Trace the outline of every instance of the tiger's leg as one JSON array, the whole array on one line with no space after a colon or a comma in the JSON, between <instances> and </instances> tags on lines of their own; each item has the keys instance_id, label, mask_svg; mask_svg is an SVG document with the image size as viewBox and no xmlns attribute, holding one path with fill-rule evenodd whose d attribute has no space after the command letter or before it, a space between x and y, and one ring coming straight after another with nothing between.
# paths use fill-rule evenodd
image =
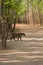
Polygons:
<instances>
[{"instance_id":1,"label":"tiger's leg","mask_svg":"<svg viewBox=\"0 0 43 65\"><path fill-rule=\"evenodd\" d=\"M15 41L15 36L14 39Z\"/></svg>"},{"instance_id":2,"label":"tiger's leg","mask_svg":"<svg viewBox=\"0 0 43 65\"><path fill-rule=\"evenodd\" d=\"M12 37L11 35L10 40L12 43L13 36Z\"/></svg>"},{"instance_id":3,"label":"tiger's leg","mask_svg":"<svg viewBox=\"0 0 43 65\"><path fill-rule=\"evenodd\" d=\"M19 39L19 37L17 37L17 42Z\"/></svg>"},{"instance_id":4,"label":"tiger's leg","mask_svg":"<svg viewBox=\"0 0 43 65\"><path fill-rule=\"evenodd\" d=\"M22 41L21 37L20 36L20 41Z\"/></svg>"}]
</instances>

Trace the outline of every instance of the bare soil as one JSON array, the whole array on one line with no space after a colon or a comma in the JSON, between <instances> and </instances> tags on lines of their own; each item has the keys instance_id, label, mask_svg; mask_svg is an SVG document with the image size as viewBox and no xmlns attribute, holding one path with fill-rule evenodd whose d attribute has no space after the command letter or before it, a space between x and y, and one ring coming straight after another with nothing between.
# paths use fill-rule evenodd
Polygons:
<instances>
[{"instance_id":1,"label":"bare soil","mask_svg":"<svg viewBox=\"0 0 43 65\"><path fill-rule=\"evenodd\" d=\"M36 32L40 32L38 31L43 32L43 26L40 26L36 25L30 26L26 24L16 24L16 27L15 28L17 32L31 32L29 33L33 32L31 33Z\"/></svg>"}]
</instances>

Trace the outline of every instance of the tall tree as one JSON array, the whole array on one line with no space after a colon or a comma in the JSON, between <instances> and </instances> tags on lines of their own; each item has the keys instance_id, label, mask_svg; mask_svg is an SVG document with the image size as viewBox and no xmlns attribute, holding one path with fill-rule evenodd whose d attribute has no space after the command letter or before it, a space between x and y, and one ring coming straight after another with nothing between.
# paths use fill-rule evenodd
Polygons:
<instances>
[{"instance_id":1,"label":"tall tree","mask_svg":"<svg viewBox=\"0 0 43 65\"><path fill-rule=\"evenodd\" d=\"M1 14L3 18L4 16L4 0L1 0Z\"/></svg>"}]
</instances>

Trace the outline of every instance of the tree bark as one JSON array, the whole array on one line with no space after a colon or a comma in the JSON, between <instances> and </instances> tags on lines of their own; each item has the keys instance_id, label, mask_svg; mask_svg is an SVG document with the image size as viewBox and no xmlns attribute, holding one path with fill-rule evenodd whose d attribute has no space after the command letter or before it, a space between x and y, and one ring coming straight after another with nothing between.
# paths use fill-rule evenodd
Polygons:
<instances>
[{"instance_id":1,"label":"tree bark","mask_svg":"<svg viewBox=\"0 0 43 65\"><path fill-rule=\"evenodd\" d=\"M4 0L1 0L1 14L3 18L4 16Z\"/></svg>"},{"instance_id":2,"label":"tree bark","mask_svg":"<svg viewBox=\"0 0 43 65\"><path fill-rule=\"evenodd\" d=\"M32 26L33 26L34 22L33 24L33 13L32 6L33 5L29 4L29 25Z\"/></svg>"},{"instance_id":3,"label":"tree bark","mask_svg":"<svg viewBox=\"0 0 43 65\"><path fill-rule=\"evenodd\" d=\"M7 35L6 31L7 33L7 27L6 29L7 24L6 23L5 24L6 20L4 16L5 16L4 8L5 8L4 4L4 0L1 0L1 14L3 19L1 23L2 25L1 26L1 30L2 34L1 32L2 38L2 44L3 48L6 48L6 43ZM5 19L5 20L4 21L4 19Z\"/></svg>"}]
</instances>

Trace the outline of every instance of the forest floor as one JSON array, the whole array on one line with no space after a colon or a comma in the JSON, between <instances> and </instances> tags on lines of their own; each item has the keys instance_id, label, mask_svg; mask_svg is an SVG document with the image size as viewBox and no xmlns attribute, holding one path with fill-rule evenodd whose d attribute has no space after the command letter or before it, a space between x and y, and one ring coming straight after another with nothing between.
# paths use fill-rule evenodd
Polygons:
<instances>
[{"instance_id":1,"label":"forest floor","mask_svg":"<svg viewBox=\"0 0 43 65\"><path fill-rule=\"evenodd\" d=\"M40 32L38 31L43 32L43 26L33 25L35 26L30 26L26 24L16 24L16 28L17 32L30 32L31 33Z\"/></svg>"},{"instance_id":2,"label":"forest floor","mask_svg":"<svg viewBox=\"0 0 43 65\"><path fill-rule=\"evenodd\" d=\"M12 40L13 41L7 40L7 48L5 49L2 48L2 44L1 43L3 42L0 41L0 65L43 65L43 27L41 26L37 27L39 26L29 27L28 25L22 24L16 24L16 28L17 32L22 32L26 33L25 37L22 37L22 41L19 40L19 41L14 40L16 41Z\"/></svg>"}]
</instances>

